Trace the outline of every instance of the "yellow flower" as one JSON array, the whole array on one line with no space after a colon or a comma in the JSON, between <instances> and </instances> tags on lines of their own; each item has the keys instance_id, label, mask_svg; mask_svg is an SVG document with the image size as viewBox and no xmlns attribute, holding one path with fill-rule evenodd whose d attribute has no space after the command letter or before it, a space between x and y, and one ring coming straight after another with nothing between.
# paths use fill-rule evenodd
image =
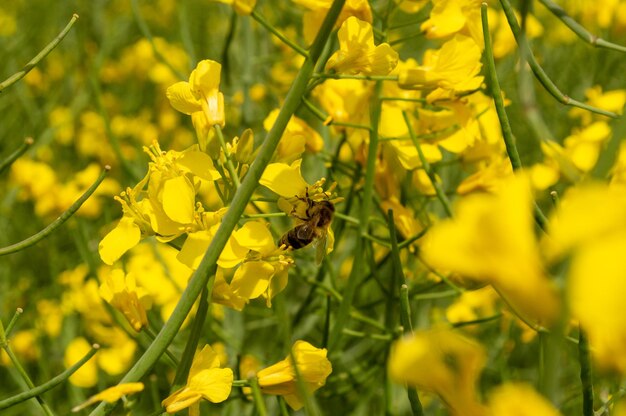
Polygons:
<instances>
[{"instance_id":1,"label":"yellow flower","mask_svg":"<svg viewBox=\"0 0 626 416\"><path fill-rule=\"evenodd\" d=\"M338 32L340 50L331 56L326 66L326 70L334 70L338 73L353 74L380 75L387 75L395 68L398 62L398 54L393 50L389 44L385 43L375 46L374 41L373 30L371 24L360 20L355 17L349 17L342 25Z\"/></svg>"},{"instance_id":2,"label":"yellow flower","mask_svg":"<svg viewBox=\"0 0 626 416\"><path fill-rule=\"evenodd\" d=\"M89 406L90 405L99 401L104 401L108 403L113 403L127 395L143 391L144 387L143 383L139 382L133 383L123 383L106 389L97 394L92 396L85 402L72 408L72 412L77 412Z\"/></svg>"},{"instance_id":3,"label":"yellow flower","mask_svg":"<svg viewBox=\"0 0 626 416\"><path fill-rule=\"evenodd\" d=\"M514 177L503 182L497 194L480 194L465 196L456 206L454 219L444 220L434 226L426 236L422 246L425 260L432 266L468 277L481 282L492 284L514 308L532 317L549 323L554 319L559 311L559 303L554 290L544 273L534 232L532 212L532 196L525 177Z\"/></svg>"},{"instance_id":4,"label":"yellow flower","mask_svg":"<svg viewBox=\"0 0 626 416\"><path fill-rule=\"evenodd\" d=\"M231 5L234 9L237 14L242 15L250 15L254 9L256 5L257 0L215 0L225 4Z\"/></svg>"},{"instance_id":5,"label":"yellow flower","mask_svg":"<svg viewBox=\"0 0 626 416\"><path fill-rule=\"evenodd\" d=\"M227 399L232 388L233 378L233 371L228 368L224 369L220 367L220 362L218 356L209 345L205 345L203 349L197 353L194 357L187 381L186 385L163 400L162 404L168 413L175 413L185 408L192 406L198 406L199 399L204 399L214 403L220 403Z\"/></svg>"},{"instance_id":6,"label":"yellow flower","mask_svg":"<svg viewBox=\"0 0 626 416\"><path fill-rule=\"evenodd\" d=\"M189 82L181 81L169 87L166 93L171 105L177 110L183 113L191 115L200 112L204 114L205 118L204 122L211 126L218 125L222 127L225 125L224 104L224 96L219 90L221 68L221 64L211 60L204 60L199 62L190 75ZM194 119L194 124L201 121Z\"/></svg>"},{"instance_id":7,"label":"yellow flower","mask_svg":"<svg viewBox=\"0 0 626 416\"><path fill-rule=\"evenodd\" d=\"M148 325L146 310L151 304L146 292L142 289L136 286L135 277L131 274L125 275L122 269L114 269L102 284L99 290L100 295L110 304L121 312L125 317L133 329L138 332L144 327Z\"/></svg>"},{"instance_id":8,"label":"yellow flower","mask_svg":"<svg viewBox=\"0 0 626 416\"><path fill-rule=\"evenodd\" d=\"M312 43L320 28L322 23L332 4L332 0L293 0L293 2L310 10L303 15L303 35L307 43ZM372 23L372 12L368 0L346 0L344 5L335 25L335 27L340 27L347 18L354 16L364 21Z\"/></svg>"},{"instance_id":9,"label":"yellow flower","mask_svg":"<svg viewBox=\"0 0 626 416\"><path fill-rule=\"evenodd\" d=\"M535 391L531 386L521 383L505 383L490 392L488 408L491 416L511 415L520 416L560 416L561 414L550 402Z\"/></svg>"},{"instance_id":10,"label":"yellow flower","mask_svg":"<svg viewBox=\"0 0 626 416\"><path fill-rule=\"evenodd\" d=\"M144 237L156 234L158 240L164 242L170 241L184 233L203 228L203 209L195 202L197 190L195 184L200 180L211 181L218 180L220 176L208 155L198 150L198 146L193 146L181 152L173 151L163 152L156 141L148 148L144 148L151 158L147 175L133 188L129 188L115 199L121 203L124 215L116 227L103 238L99 245L99 252L102 260L107 264L112 264Z\"/></svg>"},{"instance_id":11,"label":"yellow flower","mask_svg":"<svg viewBox=\"0 0 626 416\"><path fill-rule=\"evenodd\" d=\"M421 25L421 30L425 32L428 39L437 39L446 38L453 34L460 33L464 34L473 38L475 42L483 49L483 39L480 12L481 0L432 0L433 7L430 13L430 18Z\"/></svg>"},{"instance_id":12,"label":"yellow flower","mask_svg":"<svg viewBox=\"0 0 626 416\"><path fill-rule=\"evenodd\" d=\"M414 89L435 89L426 96L428 102L444 99L454 99L457 94L478 89L482 83L484 78L479 75L482 66L481 61L481 50L474 40L466 36L458 34L441 46L440 50L427 50L424 55L424 61L422 66L415 68L408 68L400 72L398 84L401 88Z\"/></svg>"},{"instance_id":13,"label":"yellow flower","mask_svg":"<svg viewBox=\"0 0 626 416\"><path fill-rule=\"evenodd\" d=\"M484 408L479 403L476 397L475 386L486 360L485 352L481 345L450 330L429 330L417 332L412 336L401 339L393 344L388 365L390 377L397 382L436 393L446 403L452 415L465 416L479 416L484 414Z\"/></svg>"},{"instance_id":14,"label":"yellow flower","mask_svg":"<svg viewBox=\"0 0 626 416\"><path fill-rule=\"evenodd\" d=\"M326 358L327 350L317 348L305 341L297 340L292 347L292 355L277 363L258 372L258 382L262 392L266 394L282 395L292 409L297 410L303 407L303 399L300 395L294 364L294 360L300 377L310 394L323 386L332 371L331 362Z\"/></svg>"}]
</instances>

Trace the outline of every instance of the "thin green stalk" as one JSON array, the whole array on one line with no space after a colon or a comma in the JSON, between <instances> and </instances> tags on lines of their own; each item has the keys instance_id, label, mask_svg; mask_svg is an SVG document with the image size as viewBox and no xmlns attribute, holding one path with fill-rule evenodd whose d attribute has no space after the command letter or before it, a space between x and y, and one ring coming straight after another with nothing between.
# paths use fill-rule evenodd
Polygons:
<instances>
[{"instance_id":1,"label":"thin green stalk","mask_svg":"<svg viewBox=\"0 0 626 416\"><path fill-rule=\"evenodd\" d=\"M234 166L232 162L231 154L226 144L221 127L217 123L214 127L216 134L224 155L226 163L226 167L229 173L230 178L234 184L236 189L240 187L241 185L239 178L235 170Z\"/></svg>"},{"instance_id":2,"label":"thin green stalk","mask_svg":"<svg viewBox=\"0 0 626 416\"><path fill-rule=\"evenodd\" d=\"M271 24L265 20L266 19L255 10L249 15L278 38L284 43L291 48L296 52L304 57L308 57L308 54L305 49L298 45L283 34Z\"/></svg>"},{"instance_id":3,"label":"thin green stalk","mask_svg":"<svg viewBox=\"0 0 626 416\"><path fill-rule=\"evenodd\" d=\"M289 416L289 412L286 405L285 400L280 396L276 396L279 404L280 414L282 416Z\"/></svg>"},{"instance_id":4,"label":"thin green stalk","mask_svg":"<svg viewBox=\"0 0 626 416\"><path fill-rule=\"evenodd\" d=\"M34 142L33 138L29 137L24 140L21 146L17 149L10 155L4 160L0 164L0 174L2 174L7 168L11 166L14 161L18 159L22 155L23 155Z\"/></svg>"},{"instance_id":5,"label":"thin green stalk","mask_svg":"<svg viewBox=\"0 0 626 416\"><path fill-rule=\"evenodd\" d=\"M504 12L519 48L523 50L528 60L528 63L536 77L539 81L550 94L562 104L577 107L612 118L620 117L615 113L600 109L578 101L562 93L537 62L524 36L522 36L522 31L518 23L512 7L508 0L500 0ZM483 17L483 33L485 33L485 28L484 23L487 19Z\"/></svg>"},{"instance_id":6,"label":"thin green stalk","mask_svg":"<svg viewBox=\"0 0 626 416\"><path fill-rule=\"evenodd\" d=\"M303 98L303 103L319 120L323 122L323 124L328 126L332 125L340 127L344 127L355 128L359 129L370 130L371 128L370 126L354 123L335 121L330 115L326 116L321 109L317 108L314 104L304 97Z\"/></svg>"},{"instance_id":7,"label":"thin green stalk","mask_svg":"<svg viewBox=\"0 0 626 416\"><path fill-rule=\"evenodd\" d=\"M372 209L374 181L374 173L376 170L376 165L378 150L378 129L381 113L381 102L379 99L382 89L382 82L378 81L376 84L373 102L371 104L371 112L370 116L371 128L369 138L369 142L365 172L365 181L363 187L363 196L360 209L360 220L358 228L359 233L356 246L353 266L346 285L342 301L333 327L330 334L329 345L329 350L333 352L339 345L343 329L347 323L358 283L362 280L364 273L364 269L365 237L368 233L368 219Z\"/></svg>"},{"instance_id":8,"label":"thin green stalk","mask_svg":"<svg viewBox=\"0 0 626 416\"><path fill-rule=\"evenodd\" d=\"M389 75L385 76L381 75L345 75L341 74L321 73L317 73L312 76L313 79L354 79L358 80L379 81L398 81L398 75Z\"/></svg>"},{"instance_id":9,"label":"thin green stalk","mask_svg":"<svg viewBox=\"0 0 626 416\"><path fill-rule=\"evenodd\" d=\"M626 52L626 47L605 40L590 32L568 15L567 12L558 5L549 0L538 0L542 4L580 38L584 41L595 47L605 48L621 52Z\"/></svg>"},{"instance_id":10,"label":"thin green stalk","mask_svg":"<svg viewBox=\"0 0 626 416\"><path fill-rule=\"evenodd\" d=\"M474 325L493 321L500 319L503 315L500 313L494 315L469 321L464 321L452 323L453 328L458 328L466 326Z\"/></svg>"},{"instance_id":11,"label":"thin green stalk","mask_svg":"<svg viewBox=\"0 0 626 416\"><path fill-rule=\"evenodd\" d=\"M389 45L392 46L403 43L406 41L421 37L425 34L421 30L420 32L409 35L406 36L401 38L395 39L389 42Z\"/></svg>"},{"instance_id":12,"label":"thin green stalk","mask_svg":"<svg viewBox=\"0 0 626 416\"><path fill-rule=\"evenodd\" d=\"M251 388L252 392L253 401L256 409L259 416L267 416L267 412L264 400L259 386L258 380L254 377L249 380L249 384Z\"/></svg>"},{"instance_id":13,"label":"thin green stalk","mask_svg":"<svg viewBox=\"0 0 626 416\"><path fill-rule=\"evenodd\" d=\"M10 347L8 343L3 343L5 344L1 346L9 357L12 364L20 375L22 379L26 384L31 391L36 388L34 384L17 358ZM55 414L52 410L39 394L34 396L42 409L43 413L49 416L53 416Z\"/></svg>"},{"instance_id":14,"label":"thin green stalk","mask_svg":"<svg viewBox=\"0 0 626 416\"><path fill-rule=\"evenodd\" d=\"M4 89L14 84L26 75L60 43L67 34L79 17L77 14L73 14L71 19L62 31L43 49L19 71L0 83L0 93L2 93Z\"/></svg>"},{"instance_id":15,"label":"thin green stalk","mask_svg":"<svg viewBox=\"0 0 626 416\"><path fill-rule=\"evenodd\" d=\"M305 60L286 98L279 114L242 183L240 188L236 191L230 207L197 269L193 275L168 321L163 327L151 345L122 379L121 383L136 381L142 378L153 366L174 338L198 296L205 286L212 287L216 268L216 262L222 250L225 246L258 184L263 172L270 161L289 120L299 106L315 64L321 53L338 16L346 0L335 0L332 5L325 19L311 48L309 58ZM113 408L101 403L90 415L102 415Z\"/></svg>"},{"instance_id":16,"label":"thin green stalk","mask_svg":"<svg viewBox=\"0 0 626 416\"><path fill-rule=\"evenodd\" d=\"M94 344L88 353L76 363L58 375L41 385L33 388L29 390L0 401L0 410L8 408L32 398L40 395L50 390L66 380L96 354L100 345Z\"/></svg>"},{"instance_id":17,"label":"thin green stalk","mask_svg":"<svg viewBox=\"0 0 626 416\"><path fill-rule=\"evenodd\" d=\"M110 166L105 166L104 169L94 183L84 192L82 196L55 220L42 230L28 238L12 245L0 249L0 256L10 254L27 248L37 243L48 236L58 228L74 214L82 205L95 191L110 170Z\"/></svg>"},{"instance_id":18,"label":"thin green stalk","mask_svg":"<svg viewBox=\"0 0 626 416\"><path fill-rule=\"evenodd\" d=\"M580 367L580 375L582 387L583 408L582 413L583 416L594 416L593 401L593 391L592 372L589 347L587 338L582 328L579 328L579 341L578 348Z\"/></svg>"},{"instance_id":19,"label":"thin green stalk","mask_svg":"<svg viewBox=\"0 0 626 416\"><path fill-rule=\"evenodd\" d=\"M143 18L140 12L137 0L131 0L131 8L136 21L138 26L140 30L144 36L149 42L151 46L154 56L171 70L174 75L181 80L187 79L185 75L174 67L158 50L155 43L151 32L148 25Z\"/></svg>"},{"instance_id":20,"label":"thin green stalk","mask_svg":"<svg viewBox=\"0 0 626 416\"><path fill-rule=\"evenodd\" d=\"M403 111L403 116L408 129L409 135L415 146L423 168L431 181L437 196L441 203L448 217L452 217L453 215L451 205L436 176L424 154L421 148L421 146L416 136L407 114L406 111Z\"/></svg>"},{"instance_id":21,"label":"thin green stalk","mask_svg":"<svg viewBox=\"0 0 626 416\"><path fill-rule=\"evenodd\" d=\"M489 30L487 12L487 4L483 3L481 7L481 14L485 47L485 58L489 82L489 88L495 104L497 114L499 119L508 157L510 159L513 170L518 170L522 168L521 160L518 152L504 105L504 101L497 76L490 35ZM536 203L534 203L534 212L535 220L542 229L546 230L548 220ZM533 58L529 50L525 52L530 62ZM520 30L515 31L516 40L520 38ZM508 0L500 0L502 4Z\"/></svg>"},{"instance_id":22,"label":"thin green stalk","mask_svg":"<svg viewBox=\"0 0 626 416\"><path fill-rule=\"evenodd\" d=\"M208 312L208 294L209 290L205 287L202 291L199 302L199 304L183 354L180 360L172 386L171 391L174 391L185 384L201 335Z\"/></svg>"},{"instance_id":23,"label":"thin green stalk","mask_svg":"<svg viewBox=\"0 0 626 416\"><path fill-rule=\"evenodd\" d=\"M178 358L175 356L173 354L169 349L166 349L165 354L167 358L172 362L168 363L174 368L178 368L180 364ZM152 343L156 337L155 333L152 329L148 327L144 327L143 330L144 334L149 338Z\"/></svg>"},{"instance_id":24,"label":"thin green stalk","mask_svg":"<svg viewBox=\"0 0 626 416\"><path fill-rule=\"evenodd\" d=\"M23 309L18 307L15 312L11 320L7 326L4 335L4 337L0 337L0 339L4 338L5 339L9 337L11 332L15 325L19 316L23 313Z\"/></svg>"}]
</instances>

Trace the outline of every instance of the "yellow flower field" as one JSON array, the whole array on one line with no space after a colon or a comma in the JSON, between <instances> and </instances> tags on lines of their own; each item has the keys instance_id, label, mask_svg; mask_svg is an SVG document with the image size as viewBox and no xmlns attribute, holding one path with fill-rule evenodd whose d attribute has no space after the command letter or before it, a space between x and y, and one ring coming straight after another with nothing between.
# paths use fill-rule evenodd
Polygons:
<instances>
[{"instance_id":1,"label":"yellow flower field","mask_svg":"<svg viewBox=\"0 0 626 416\"><path fill-rule=\"evenodd\" d=\"M589 416L626 415L626 202L626 77L626 2L561 0L520 1L500 0L141 0L85 1L11 0L0 6L0 415L312 415Z\"/></svg>"}]
</instances>

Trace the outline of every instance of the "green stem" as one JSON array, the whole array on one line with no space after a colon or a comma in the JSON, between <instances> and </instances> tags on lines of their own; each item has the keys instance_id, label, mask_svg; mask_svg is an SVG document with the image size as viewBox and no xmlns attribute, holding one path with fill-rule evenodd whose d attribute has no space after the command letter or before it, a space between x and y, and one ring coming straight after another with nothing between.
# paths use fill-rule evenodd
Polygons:
<instances>
[{"instance_id":1,"label":"green stem","mask_svg":"<svg viewBox=\"0 0 626 416\"><path fill-rule=\"evenodd\" d=\"M372 209L374 181L374 173L376 170L376 165L378 149L378 129L381 112L381 103L380 99L382 88L382 81L377 81L373 101L371 104L371 111L370 118L371 128L369 136L369 142L365 172L365 181L363 187L363 196L360 209L360 220L358 228L359 233L356 245L353 267L348 278L343 297L335 323L330 333L329 346L329 350L334 352L336 348L338 349L343 329L347 323L352 305L358 282L360 282L364 274L365 237L368 233L368 219Z\"/></svg>"},{"instance_id":2,"label":"green stem","mask_svg":"<svg viewBox=\"0 0 626 416\"><path fill-rule=\"evenodd\" d=\"M235 194L230 207L197 269L193 275L168 321L163 327L151 345L122 379L121 383L136 381L142 378L153 366L174 338L198 296L205 286L212 287L216 268L216 261L229 239L256 188L265 168L270 161L289 120L299 106L315 64L320 55L338 16L346 0L334 0L332 5L325 19L311 48L309 58L305 60L286 98L279 114L273 126L268 133L255 161L253 162L240 187ZM101 404L90 414L93 416L105 414L106 409L111 412L112 407Z\"/></svg>"},{"instance_id":3,"label":"green stem","mask_svg":"<svg viewBox=\"0 0 626 416\"><path fill-rule=\"evenodd\" d=\"M7 326L5 331L4 338L5 339L9 337L12 330L17 322L17 320L22 313L23 313L23 309L21 308L17 308L11 320Z\"/></svg>"},{"instance_id":4,"label":"green stem","mask_svg":"<svg viewBox=\"0 0 626 416\"><path fill-rule=\"evenodd\" d=\"M205 287L202 291L200 298L198 307L191 329L189 337L179 364L177 370L172 386L171 391L175 391L180 387L185 384L188 374L190 368L201 336L208 312L208 294L210 290Z\"/></svg>"},{"instance_id":5,"label":"green stem","mask_svg":"<svg viewBox=\"0 0 626 416\"><path fill-rule=\"evenodd\" d=\"M436 176L425 156L421 148L421 146L416 136L407 114L406 111L403 111L403 116L411 139L416 149L423 168L431 181L437 196L441 203L448 217L452 217L453 214L450 202L436 177Z\"/></svg>"},{"instance_id":6,"label":"green stem","mask_svg":"<svg viewBox=\"0 0 626 416\"><path fill-rule=\"evenodd\" d=\"M4 161L0 162L0 175L16 160L28 150L28 149L34 142L33 138L29 137L24 140L21 146L5 159Z\"/></svg>"},{"instance_id":7,"label":"green stem","mask_svg":"<svg viewBox=\"0 0 626 416\"><path fill-rule=\"evenodd\" d=\"M0 401L0 410L8 408L32 398L40 395L55 387L66 380L96 354L99 348L98 344L94 344L88 353L76 363L58 375L41 385L33 388L29 390Z\"/></svg>"},{"instance_id":8,"label":"green stem","mask_svg":"<svg viewBox=\"0 0 626 416\"><path fill-rule=\"evenodd\" d=\"M267 416L267 412L265 404L258 382L257 378L252 378L249 380L249 384L252 390L252 394L255 407L259 416Z\"/></svg>"},{"instance_id":9,"label":"green stem","mask_svg":"<svg viewBox=\"0 0 626 416\"><path fill-rule=\"evenodd\" d=\"M580 327L579 329L579 341L578 348L580 367L580 375L582 387L583 409L582 416L594 416L593 401L593 392L592 373L589 347L586 335Z\"/></svg>"},{"instance_id":10,"label":"green stem","mask_svg":"<svg viewBox=\"0 0 626 416\"><path fill-rule=\"evenodd\" d=\"M400 303L401 317L401 321L405 334L409 334L413 332L412 322L411 317L409 297L409 290L406 283L401 285L400 292Z\"/></svg>"},{"instance_id":11,"label":"green stem","mask_svg":"<svg viewBox=\"0 0 626 416\"><path fill-rule=\"evenodd\" d=\"M626 52L626 47L624 46L609 42L591 33L567 14L565 10L560 7L560 6L549 0L539 0L546 8L560 20L581 39L586 42L595 47L605 48L621 52Z\"/></svg>"},{"instance_id":12,"label":"green stem","mask_svg":"<svg viewBox=\"0 0 626 416\"><path fill-rule=\"evenodd\" d=\"M26 384L31 391L36 388L34 384L17 358L7 342L2 347L6 353L9 357L11 362L20 375L22 379ZM49 416L53 416L55 414L52 410L43 399L39 394L34 396L42 409L44 414Z\"/></svg>"},{"instance_id":13,"label":"green stem","mask_svg":"<svg viewBox=\"0 0 626 416\"><path fill-rule=\"evenodd\" d=\"M401 38L395 39L389 42L389 45L392 46L402 43L408 40L414 39L420 37L424 35L424 32L420 32L406 36Z\"/></svg>"},{"instance_id":14,"label":"green stem","mask_svg":"<svg viewBox=\"0 0 626 416\"><path fill-rule=\"evenodd\" d=\"M619 118L617 114L588 105L571 98L561 92L551 79L547 75L543 69L536 60L524 36L522 36L522 31L518 23L512 7L508 0L500 0L504 12L519 48L523 51L534 74L539 81L550 94L562 104L578 107L602 115L613 118ZM486 17L483 17L483 32L486 40L485 25ZM483 7L486 11L486 3L483 3ZM485 44L485 51L487 51L487 47Z\"/></svg>"},{"instance_id":15,"label":"green stem","mask_svg":"<svg viewBox=\"0 0 626 416\"><path fill-rule=\"evenodd\" d=\"M232 162L231 154L227 147L223 134L222 130L220 126L216 124L214 127L218 140L223 151L226 162L226 167L229 173L230 178L234 184L236 189L240 187L241 185L239 178Z\"/></svg>"},{"instance_id":16,"label":"green stem","mask_svg":"<svg viewBox=\"0 0 626 416\"><path fill-rule=\"evenodd\" d=\"M481 14L485 47L485 57L489 82L489 88L495 104L497 114L499 119L508 157L509 157L513 170L518 170L522 168L521 160L518 152L504 105L504 102L496 72L492 46L489 31L487 11L487 4L483 3L481 7ZM534 203L534 212L535 220L542 229L546 230L548 220L536 203ZM524 51L529 60L529 64L534 58L529 49ZM517 28L517 33L514 29L514 33L519 43L521 29ZM508 0L500 0L503 5Z\"/></svg>"},{"instance_id":17,"label":"green stem","mask_svg":"<svg viewBox=\"0 0 626 416\"><path fill-rule=\"evenodd\" d=\"M278 38L284 43L291 48L296 52L304 57L308 57L308 53L303 48L292 41L283 34L272 25L266 21L264 17L255 10L249 15Z\"/></svg>"},{"instance_id":18,"label":"green stem","mask_svg":"<svg viewBox=\"0 0 626 416\"><path fill-rule=\"evenodd\" d=\"M165 354L171 361L170 365L174 368L178 368L180 365L178 358L174 356L172 352L167 349L166 348L165 353ZM153 330L148 327L143 327L143 331L150 340L152 343L156 337L155 332L154 334Z\"/></svg>"},{"instance_id":19,"label":"green stem","mask_svg":"<svg viewBox=\"0 0 626 416\"><path fill-rule=\"evenodd\" d=\"M10 254L27 248L37 243L48 236L58 228L74 214L82 205L95 191L100 184L104 179L111 167L106 166L94 183L86 190L84 194L54 221L37 233L26 239L12 245L0 249L0 256Z\"/></svg>"},{"instance_id":20,"label":"green stem","mask_svg":"<svg viewBox=\"0 0 626 416\"><path fill-rule=\"evenodd\" d=\"M29 72L59 44L67 34L79 17L77 14L73 14L73 15L69 22L56 38L43 49L19 71L0 83L0 94L5 89L21 79Z\"/></svg>"}]
</instances>

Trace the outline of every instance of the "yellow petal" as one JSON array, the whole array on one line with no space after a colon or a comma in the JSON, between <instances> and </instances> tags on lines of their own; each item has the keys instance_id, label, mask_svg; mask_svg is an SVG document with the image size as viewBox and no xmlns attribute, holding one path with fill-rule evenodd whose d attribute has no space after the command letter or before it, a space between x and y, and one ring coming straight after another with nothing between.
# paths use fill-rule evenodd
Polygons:
<instances>
[{"instance_id":1,"label":"yellow petal","mask_svg":"<svg viewBox=\"0 0 626 416\"><path fill-rule=\"evenodd\" d=\"M183 176L179 176L174 178L166 180L163 186L163 191L162 195L163 203L163 209L166 215L173 221L183 224L189 224L193 222L195 209L195 189L188 179Z\"/></svg>"},{"instance_id":2,"label":"yellow petal","mask_svg":"<svg viewBox=\"0 0 626 416\"><path fill-rule=\"evenodd\" d=\"M216 368L209 370L205 370L199 373L191 380L189 385L201 394L203 398L213 403L219 403L225 401L230 394L234 377L232 369L228 368Z\"/></svg>"},{"instance_id":3,"label":"yellow petal","mask_svg":"<svg viewBox=\"0 0 626 416\"><path fill-rule=\"evenodd\" d=\"M265 222L259 221L250 221L246 223L238 230L234 233L234 237L240 245L250 250L253 250L263 254L276 250L276 244L274 243L274 239Z\"/></svg>"},{"instance_id":4,"label":"yellow petal","mask_svg":"<svg viewBox=\"0 0 626 416\"><path fill-rule=\"evenodd\" d=\"M197 65L190 75L189 83L191 88L195 91L199 91L206 97L214 93L219 87L220 82L221 66L218 62L210 60L202 60Z\"/></svg>"},{"instance_id":5,"label":"yellow petal","mask_svg":"<svg viewBox=\"0 0 626 416\"><path fill-rule=\"evenodd\" d=\"M112 265L116 261L127 251L139 243L141 236L140 228L134 222L133 218L129 217L122 217L122 218L115 228L108 233L101 241L98 248L100 256L103 262L109 265Z\"/></svg>"},{"instance_id":6,"label":"yellow petal","mask_svg":"<svg viewBox=\"0 0 626 416\"><path fill-rule=\"evenodd\" d=\"M274 267L269 263L262 261L250 261L242 264L236 271L230 286L236 295L249 299L255 299L265 292L269 284L271 278L275 271Z\"/></svg>"},{"instance_id":7,"label":"yellow petal","mask_svg":"<svg viewBox=\"0 0 626 416\"><path fill-rule=\"evenodd\" d=\"M201 231L189 233L187 238L184 243L182 248L176 257L180 262L194 270L197 269L203 257L211 242L214 235L211 231L201 230Z\"/></svg>"},{"instance_id":8,"label":"yellow petal","mask_svg":"<svg viewBox=\"0 0 626 416\"><path fill-rule=\"evenodd\" d=\"M169 87L166 92L166 95L169 100L172 107L181 112L190 115L195 112L201 111L202 109L199 99L195 97L191 90L190 85L188 82L181 81Z\"/></svg>"},{"instance_id":9,"label":"yellow petal","mask_svg":"<svg viewBox=\"0 0 626 416\"><path fill-rule=\"evenodd\" d=\"M300 172L300 168L301 160L298 160L290 165L283 163L272 163L267 166L259 182L261 185L265 186L277 194L286 198L292 198L303 193L308 186L306 182L303 178Z\"/></svg>"},{"instance_id":10,"label":"yellow petal","mask_svg":"<svg viewBox=\"0 0 626 416\"><path fill-rule=\"evenodd\" d=\"M212 181L220 179L221 177L219 173L214 167L213 162L209 156L206 153L198 151L189 151L184 153L182 157L176 161L177 165L182 166L195 175L205 180Z\"/></svg>"}]
</instances>

